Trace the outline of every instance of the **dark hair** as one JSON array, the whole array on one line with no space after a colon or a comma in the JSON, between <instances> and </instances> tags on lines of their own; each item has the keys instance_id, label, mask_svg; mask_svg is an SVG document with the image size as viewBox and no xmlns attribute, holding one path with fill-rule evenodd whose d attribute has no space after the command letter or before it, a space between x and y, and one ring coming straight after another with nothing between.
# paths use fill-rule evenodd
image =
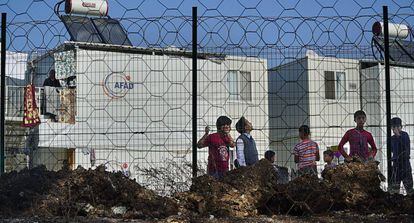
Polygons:
<instances>
[{"instance_id":1,"label":"dark hair","mask_svg":"<svg viewBox=\"0 0 414 223\"><path fill-rule=\"evenodd\" d=\"M300 125L299 132L306 134L304 135L310 135L310 129L308 125L302 125L301 127Z\"/></svg>"},{"instance_id":2,"label":"dark hair","mask_svg":"<svg viewBox=\"0 0 414 223\"><path fill-rule=\"evenodd\" d=\"M245 129L246 121L245 117L242 116L237 122L236 124L236 128L237 132L239 132L241 134L245 132Z\"/></svg>"},{"instance_id":3,"label":"dark hair","mask_svg":"<svg viewBox=\"0 0 414 223\"><path fill-rule=\"evenodd\" d=\"M271 158L276 155L274 151L269 150L267 151L266 151L264 155L266 157L264 158L270 161Z\"/></svg>"},{"instance_id":4,"label":"dark hair","mask_svg":"<svg viewBox=\"0 0 414 223\"><path fill-rule=\"evenodd\" d=\"M391 126L396 126L394 127L402 126L402 121L399 117L395 117L391 119Z\"/></svg>"},{"instance_id":5,"label":"dark hair","mask_svg":"<svg viewBox=\"0 0 414 223\"><path fill-rule=\"evenodd\" d=\"M216 124L217 129L220 129L221 126L227 125L231 125L232 121L231 119L226 116L221 116L217 119Z\"/></svg>"},{"instance_id":6,"label":"dark hair","mask_svg":"<svg viewBox=\"0 0 414 223\"><path fill-rule=\"evenodd\" d=\"M355 112L354 115L354 119L355 119L360 116L365 116L366 118L366 114L363 110L359 110Z\"/></svg>"},{"instance_id":7,"label":"dark hair","mask_svg":"<svg viewBox=\"0 0 414 223\"><path fill-rule=\"evenodd\" d=\"M334 155L333 151L331 150L327 150L323 152L323 155L327 155L331 157L335 156Z\"/></svg>"}]
</instances>

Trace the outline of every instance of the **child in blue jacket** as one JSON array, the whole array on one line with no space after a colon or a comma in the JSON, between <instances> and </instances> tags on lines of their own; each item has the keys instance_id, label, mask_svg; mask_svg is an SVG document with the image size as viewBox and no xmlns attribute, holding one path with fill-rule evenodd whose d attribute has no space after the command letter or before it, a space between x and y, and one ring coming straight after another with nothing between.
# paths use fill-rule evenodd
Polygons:
<instances>
[{"instance_id":1,"label":"child in blue jacket","mask_svg":"<svg viewBox=\"0 0 414 223\"><path fill-rule=\"evenodd\" d=\"M399 192L401 182L402 182L408 195L413 193L413 184L412 171L410 161L410 139L408 133L402 130L402 120L397 117L391 119L392 129L394 134L391 138L392 160L392 168L391 191Z\"/></svg>"}]
</instances>

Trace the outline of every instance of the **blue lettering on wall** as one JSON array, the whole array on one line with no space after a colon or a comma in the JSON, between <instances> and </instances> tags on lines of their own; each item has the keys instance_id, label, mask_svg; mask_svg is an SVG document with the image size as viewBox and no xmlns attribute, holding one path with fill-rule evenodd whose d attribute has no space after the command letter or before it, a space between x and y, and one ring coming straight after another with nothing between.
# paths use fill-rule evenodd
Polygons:
<instances>
[{"instance_id":1,"label":"blue lettering on wall","mask_svg":"<svg viewBox=\"0 0 414 223\"><path fill-rule=\"evenodd\" d=\"M114 88L123 89L132 89L134 88L134 84L133 83L123 82L115 82Z\"/></svg>"}]
</instances>

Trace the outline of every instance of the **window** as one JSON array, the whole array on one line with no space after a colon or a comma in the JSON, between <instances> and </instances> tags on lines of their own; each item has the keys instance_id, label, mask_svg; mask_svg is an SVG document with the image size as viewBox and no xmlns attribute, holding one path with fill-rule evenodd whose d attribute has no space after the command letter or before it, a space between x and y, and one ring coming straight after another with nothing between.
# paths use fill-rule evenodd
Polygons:
<instances>
[{"instance_id":1,"label":"window","mask_svg":"<svg viewBox=\"0 0 414 223\"><path fill-rule=\"evenodd\" d=\"M340 100L346 100L346 92L345 77L345 73L343 72L336 72L336 98Z\"/></svg>"},{"instance_id":2,"label":"window","mask_svg":"<svg viewBox=\"0 0 414 223\"><path fill-rule=\"evenodd\" d=\"M252 99L252 95L251 76L251 72L241 71L236 71L232 70L234 71L228 71L227 78L227 82L229 94L229 98L232 100L238 100L251 101Z\"/></svg>"},{"instance_id":3,"label":"window","mask_svg":"<svg viewBox=\"0 0 414 223\"><path fill-rule=\"evenodd\" d=\"M251 77L251 72L247 72L244 71L240 72L241 76L241 92L240 90L241 99L246 101L250 101L252 100Z\"/></svg>"},{"instance_id":4,"label":"window","mask_svg":"<svg viewBox=\"0 0 414 223\"><path fill-rule=\"evenodd\" d=\"M238 78L237 71L229 71L228 74L227 78L229 94L230 94L230 99L234 100L238 100L239 98L238 82Z\"/></svg>"},{"instance_id":5,"label":"window","mask_svg":"<svg viewBox=\"0 0 414 223\"><path fill-rule=\"evenodd\" d=\"M345 72L344 72L325 71L325 98L328 99L346 100L346 81Z\"/></svg>"},{"instance_id":6,"label":"window","mask_svg":"<svg viewBox=\"0 0 414 223\"><path fill-rule=\"evenodd\" d=\"M328 99L335 99L335 85L334 72L332 71L325 71L325 98Z\"/></svg>"}]
</instances>

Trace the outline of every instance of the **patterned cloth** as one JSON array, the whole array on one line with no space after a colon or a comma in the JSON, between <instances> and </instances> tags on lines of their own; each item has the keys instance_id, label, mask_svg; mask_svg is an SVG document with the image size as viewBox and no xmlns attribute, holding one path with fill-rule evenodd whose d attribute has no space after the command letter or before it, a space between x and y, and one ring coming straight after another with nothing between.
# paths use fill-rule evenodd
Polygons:
<instances>
[{"instance_id":1,"label":"patterned cloth","mask_svg":"<svg viewBox=\"0 0 414 223\"><path fill-rule=\"evenodd\" d=\"M56 79L64 79L76 75L75 53L72 49L71 51L68 51L58 52L54 54L55 63Z\"/></svg>"},{"instance_id":2,"label":"patterned cloth","mask_svg":"<svg viewBox=\"0 0 414 223\"><path fill-rule=\"evenodd\" d=\"M339 150L343 152L344 154L344 149L343 147L348 141L350 145L350 154L348 155L352 156L350 157L357 156L361 158L365 161L369 159L371 157L375 157L377 150L374 140L371 133L365 130L349 129L345 134L341 140L339 144ZM372 152L369 151L368 144L370 144L372 148Z\"/></svg>"},{"instance_id":3,"label":"patterned cloth","mask_svg":"<svg viewBox=\"0 0 414 223\"><path fill-rule=\"evenodd\" d=\"M33 84L30 84L25 87L24 96L24 111L23 122L22 126L27 127L34 127L40 124L39 110L38 109L35 98L35 88Z\"/></svg>"},{"instance_id":4,"label":"patterned cloth","mask_svg":"<svg viewBox=\"0 0 414 223\"><path fill-rule=\"evenodd\" d=\"M60 101L59 116L59 122L73 124L75 124L76 108L76 89L63 89L59 92L60 94Z\"/></svg>"},{"instance_id":5,"label":"patterned cloth","mask_svg":"<svg viewBox=\"0 0 414 223\"><path fill-rule=\"evenodd\" d=\"M209 149L208 164L208 173L211 175L217 174L218 172L221 173L227 172L229 169L229 154L227 146L230 142L230 138L219 133L215 133L207 136L206 141L206 146L207 144Z\"/></svg>"},{"instance_id":6,"label":"patterned cloth","mask_svg":"<svg viewBox=\"0 0 414 223\"><path fill-rule=\"evenodd\" d=\"M311 140L307 139L306 139L298 143L294 148L294 155L299 157L298 168L299 170L305 167L310 166L316 166L316 154L319 153L319 148L317 143Z\"/></svg>"}]
</instances>

